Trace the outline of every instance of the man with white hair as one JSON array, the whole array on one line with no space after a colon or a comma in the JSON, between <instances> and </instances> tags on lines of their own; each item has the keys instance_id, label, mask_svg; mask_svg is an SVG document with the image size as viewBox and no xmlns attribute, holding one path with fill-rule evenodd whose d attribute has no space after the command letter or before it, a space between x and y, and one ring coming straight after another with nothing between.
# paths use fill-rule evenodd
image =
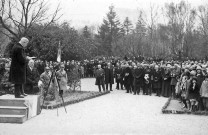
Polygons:
<instances>
[{"instance_id":1,"label":"man with white hair","mask_svg":"<svg viewBox=\"0 0 208 135\"><path fill-rule=\"evenodd\" d=\"M28 65L26 69L26 77L25 92L28 94L33 94L38 92L39 90L37 86L38 86L39 76L40 76L36 68L34 68L34 64L35 64L34 60L30 59L32 60L29 60Z\"/></svg>"},{"instance_id":2,"label":"man with white hair","mask_svg":"<svg viewBox=\"0 0 208 135\"><path fill-rule=\"evenodd\" d=\"M101 85L104 93L105 92L104 79L104 75L105 73L103 69L102 69L100 64L99 63L98 68L95 72L95 76L96 80L95 85L98 85L99 91L100 93L101 91Z\"/></svg>"},{"instance_id":3,"label":"man with white hair","mask_svg":"<svg viewBox=\"0 0 208 135\"><path fill-rule=\"evenodd\" d=\"M15 44L12 49L11 56L11 65L10 70L9 81L13 83L15 88L14 92L15 96L15 98L25 98L23 97L27 95L24 92L23 86L26 82L26 72L27 60L31 59L31 58L26 56L25 53L25 48L27 45L29 41L27 38L24 37L23 36L19 42L20 43Z\"/></svg>"}]
</instances>

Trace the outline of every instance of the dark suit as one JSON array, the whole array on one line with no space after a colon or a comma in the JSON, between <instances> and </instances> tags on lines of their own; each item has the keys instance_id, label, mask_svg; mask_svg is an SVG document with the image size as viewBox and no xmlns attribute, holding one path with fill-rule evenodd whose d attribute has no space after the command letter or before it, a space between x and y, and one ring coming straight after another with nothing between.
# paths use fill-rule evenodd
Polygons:
<instances>
[{"instance_id":1,"label":"dark suit","mask_svg":"<svg viewBox=\"0 0 208 135\"><path fill-rule=\"evenodd\" d=\"M103 91L105 91L104 82L104 70L102 69L97 69L95 72L95 76L96 80L95 85L98 85L99 91L100 93L101 91L101 87L102 85Z\"/></svg>"},{"instance_id":2,"label":"dark suit","mask_svg":"<svg viewBox=\"0 0 208 135\"><path fill-rule=\"evenodd\" d=\"M128 66L125 70L124 68L124 85L127 91L127 93L129 93L131 88L131 84L133 80L133 76L132 71Z\"/></svg>"},{"instance_id":3,"label":"dark suit","mask_svg":"<svg viewBox=\"0 0 208 135\"><path fill-rule=\"evenodd\" d=\"M161 71L159 70L156 71L156 69L153 74L153 88L155 91L158 97L159 96L161 95L162 78Z\"/></svg>"},{"instance_id":4,"label":"dark suit","mask_svg":"<svg viewBox=\"0 0 208 135\"><path fill-rule=\"evenodd\" d=\"M119 89L119 83L121 87L121 89L123 89L122 80L123 82L122 73L123 72L122 68L118 67L116 68L115 69L115 77L117 85L116 84L116 89Z\"/></svg>"},{"instance_id":5,"label":"dark suit","mask_svg":"<svg viewBox=\"0 0 208 135\"><path fill-rule=\"evenodd\" d=\"M37 86L39 79L39 75L38 71L34 68L32 70L28 67L30 66L27 66L26 75L26 81L25 88L25 92L29 94L35 94L33 93L38 92Z\"/></svg>"},{"instance_id":6,"label":"dark suit","mask_svg":"<svg viewBox=\"0 0 208 135\"><path fill-rule=\"evenodd\" d=\"M10 70L9 81L15 84L15 92L14 90L15 97L17 97L24 93L23 89L23 85L26 81L26 68L27 62L24 48L23 47L20 43L18 43L14 45L12 49L11 58L12 58Z\"/></svg>"},{"instance_id":7,"label":"dark suit","mask_svg":"<svg viewBox=\"0 0 208 135\"><path fill-rule=\"evenodd\" d=\"M134 75L133 73L134 79L134 94L139 94L140 93L140 89L141 89L143 84L144 70L140 67L141 68L136 68L134 71Z\"/></svg>"},{"instance_id":8,"label":"dark suit","mask_svg":"<svg viewBox=\"0 0 208 135\"><path fill-rule=\"evenodd\" d=\"M114 77L113 68L107 68L109 67L105 68L104 72L105 70L105 78L106 90L108 90L108 84L110 84L110 90L112 90L112 84L114 84Z\"/></svg>"}]
</instances>

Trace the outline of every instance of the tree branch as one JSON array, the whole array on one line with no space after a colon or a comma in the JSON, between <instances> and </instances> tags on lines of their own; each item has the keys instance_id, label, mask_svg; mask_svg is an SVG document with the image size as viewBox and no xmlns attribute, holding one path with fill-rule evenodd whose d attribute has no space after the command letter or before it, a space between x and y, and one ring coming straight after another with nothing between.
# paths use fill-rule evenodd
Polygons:
<instances>
[{"instance_id":1,"label":"tree branch","mask_svg":"<svg viewBox=\"0 0 208 135\"><path fill-rule=\"evenodd\" d=\"M17 38L18 38L18 35L9 28L4 22L2 16L0 16L0 24L2 24L3 28L4 28Z\"/></svg>"}]
</instances>

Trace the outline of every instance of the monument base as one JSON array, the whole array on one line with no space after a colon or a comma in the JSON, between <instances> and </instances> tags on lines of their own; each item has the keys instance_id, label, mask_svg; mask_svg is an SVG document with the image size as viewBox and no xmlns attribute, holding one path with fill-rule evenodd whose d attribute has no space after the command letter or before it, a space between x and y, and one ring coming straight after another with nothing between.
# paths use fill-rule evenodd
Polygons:
<instances>
[{"instance_id":1,"label":"monument base","mask_svg":"<svg viewBox=\"0 0 208 135\"><path fill-rule=\"evenodd\" d=\"M28 120L37 115L40 114L40 108L41 110L40 101L40 96L38 95L29 95L23 98L15 98L14 95L7 94L7 95L0 96L0 123L22 123L27 120Z\"/></svg>"}]
</instances>

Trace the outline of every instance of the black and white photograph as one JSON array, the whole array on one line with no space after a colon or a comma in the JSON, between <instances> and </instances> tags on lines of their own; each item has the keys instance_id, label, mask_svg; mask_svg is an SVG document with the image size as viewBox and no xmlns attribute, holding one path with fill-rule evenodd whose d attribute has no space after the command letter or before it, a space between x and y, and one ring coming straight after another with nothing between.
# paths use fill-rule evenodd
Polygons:
<instances>
[{"instance_id":1,"label":"black and white photograph","mask_svg":"<svg viewBox=\"0 0 208 135\"><path fill-rule=\"evenodd\" d=\"M202 0L0 0L0 135L208 135L208 0Z\"/></svg>"}]
</instances>

